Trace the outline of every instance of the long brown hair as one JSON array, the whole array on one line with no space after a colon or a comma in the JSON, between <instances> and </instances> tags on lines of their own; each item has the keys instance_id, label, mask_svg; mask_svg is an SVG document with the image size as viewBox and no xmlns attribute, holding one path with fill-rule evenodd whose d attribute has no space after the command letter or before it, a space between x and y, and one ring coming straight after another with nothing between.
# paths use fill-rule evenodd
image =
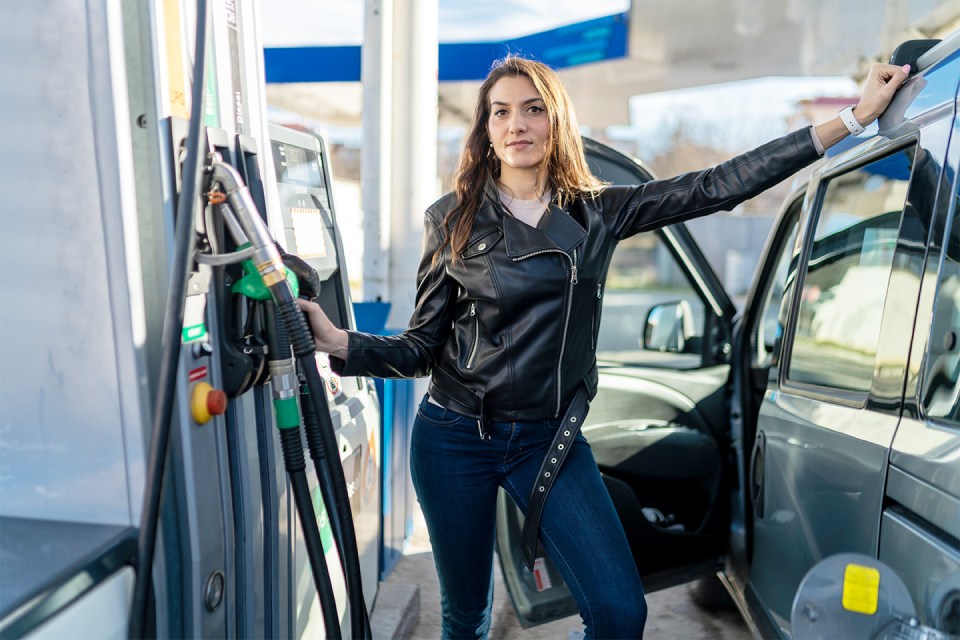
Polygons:
<instances>
[{"instance_id":1,"label":"long brown hair","mask_svg":"<svg viewBox=\"0 0 960 640\"><path fill-rule=\"evenodd\" d=\"M480 88L472 126L465 143L455 181L456 204L444 218L444 240L432 258L435 265L446 247L450 245L453 263L459 262L461 252L466 248L476 215L482 205L486 193L495 194L495 183L500 174L500 160L493 151L487 127L491 109L489 94L497 81L506 76L524 76L530 79L544 101L550 124L544 159L538 170L538 181L546 173L547 185L556 195L558 205L562 207L580 195L595 194L603 187L603 183L592 175L586 162L578 125L571 100L558 75L545 64L513 55L509 55L495 63Z\"/></svg>"}]
</instances>

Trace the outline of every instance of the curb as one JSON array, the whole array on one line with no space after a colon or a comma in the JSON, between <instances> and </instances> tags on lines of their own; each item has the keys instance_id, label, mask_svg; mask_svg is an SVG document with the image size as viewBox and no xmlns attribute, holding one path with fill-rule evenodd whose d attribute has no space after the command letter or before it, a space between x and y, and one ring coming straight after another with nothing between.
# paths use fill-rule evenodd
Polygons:
<instances>
[{"instance_id":1,"label":"curb","mask_svg":"<svg viewBox=\"0 0 960 640\"><path fill-rule=\"evenodd\" d=\"M411 636L420 619L420 589L418 585L408 583L386 584L381 582L379 586L375 605L373 609L370 622L373 640L405 640Z\"/></svg>"}]
</instances>

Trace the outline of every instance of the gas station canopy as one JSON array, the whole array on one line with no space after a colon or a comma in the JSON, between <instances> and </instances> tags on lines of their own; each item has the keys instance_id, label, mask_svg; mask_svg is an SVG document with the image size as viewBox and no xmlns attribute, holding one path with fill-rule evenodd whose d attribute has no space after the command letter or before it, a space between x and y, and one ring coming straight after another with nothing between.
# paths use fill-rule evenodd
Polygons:
<instances>
[{"instance_id":1,"label":"gas station canopy","mask_svg":"<svg viewBox=\"0 0 960 640\"><path fill-rule=\"evenodd\" d=\"M494 6L490 3L467 3L457 0L441 0L439 4L439 81L482 80L490 69L490 62L509 53L516 53L535 58L558 69L627 56L629 0L598 0L586 8L567 0L523 2L508 0ZM335 11L326 11L324 2L307 3L300 0L281 0L281 10L264 17L267 44L264 50L267 82L360 82L362 1L347 3ZM297 15L297 20L278 20L282 16ZM311 24L309 31L301 26Z\"/></svg>"},{"instance_id":2,"label":"gas station canopy","mask_svg":"<svg viewBox=\"0 0 960 640\"><path fill-rule=\"evenodd\" d=\"M439 65L441 121L464 123L462 115L471 113L477 84L494 60L510 52L537 58L558 69L576 101L580 123L595 128L628 123L628 98L633 95L771 76L844 75L859 77L870 61L884 60L899 43L907 39L937 37L956 28L960 18L960 0L860 0L853 2L822 0L602 0L586 3L567 0L505 0L494 3L439 0ZM354 85L359 81L364 2L277 0L263 16L266 71L271 103L316 119L347 126L359 123L359 93L347 87L337 89L329 83L343 82ZM299 90L288 84L289 91L278 91L280 83L295 83L304 88L319 81L328 83L322 92Z\"/></svg>"},{"instance_id":3,"label":"gas station canopy","mask_svg":"<svg viewBox=\"0 0 960 640\"><path fill-rule=\"evenodd\" d=\"M450 42L439 44L439 81L461 81L482 80L489 70L492 61L514 52L535 58L557 69L593 62L625 57L627 53L628 13L620 13L563 26L545 31L500 41ZM351 45L279 47L265 48L266 79L268 83L295 82L360 81L361 65L361 45Z\"/></svg>"}]
</instances>

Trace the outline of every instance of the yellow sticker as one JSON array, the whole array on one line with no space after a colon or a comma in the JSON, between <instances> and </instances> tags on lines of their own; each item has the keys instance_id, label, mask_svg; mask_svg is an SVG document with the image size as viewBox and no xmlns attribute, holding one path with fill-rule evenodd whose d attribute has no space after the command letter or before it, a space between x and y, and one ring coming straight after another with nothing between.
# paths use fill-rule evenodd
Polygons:
<instances>
[{"instance_id":1,"label":"yellow sticker","mask_svg":"<svg viewBox=\"0 0 960 640\"><path fill-rule=\"evenodd\" d=\"M183 56L183 37L181 23L180 0L165 0L163 6L163 13L167 59L167 71L169 87L169 115L187 120L190 114L189 95L186 85Z\"/></svg>"},{"instance_id":2,"label":"yellow sticker","mask_svg":"<svg viewBox=\"0 0 960 640\"><path fill-rule=\"evenodd\" d=\"M872 615L876 613L878 606L878 602L880 579L880 574L878 570L873 568L854 564L847 564L844 574L842 601L843 608L852 612L868 615Z\"/></svg>"}]
</instances>

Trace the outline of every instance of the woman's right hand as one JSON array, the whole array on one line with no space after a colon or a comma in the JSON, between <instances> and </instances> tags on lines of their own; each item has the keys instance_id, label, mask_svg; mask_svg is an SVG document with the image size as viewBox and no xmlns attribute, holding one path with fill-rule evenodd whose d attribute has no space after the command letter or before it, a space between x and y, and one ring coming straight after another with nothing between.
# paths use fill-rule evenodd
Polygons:
<instances>
[{"instance_id":1,"label":"woman's right hand","mask_svg":"<svg viewBox=\"0 0 960 640\"><path fill-rule=\"evenodd\" d=\"M902 84L909 78L910 65L899 66L881 63L877 63L870 66L859 102L854 109L854 116L862 126L866 126L878 119L885 110Z\"/></svg>"},{"instance_id":2,"label":"woman's right hand","mask_svg":"<svg viewBox=\"0 0 960 640\"><path fill-rule=\"evenodd\" d=\"M348 351L348 337L347 332L334 326L317 303L297 298L296 302L301 311L306 314L314 340L316 350L346 360Z\"/></svg>"}]
</instances>

